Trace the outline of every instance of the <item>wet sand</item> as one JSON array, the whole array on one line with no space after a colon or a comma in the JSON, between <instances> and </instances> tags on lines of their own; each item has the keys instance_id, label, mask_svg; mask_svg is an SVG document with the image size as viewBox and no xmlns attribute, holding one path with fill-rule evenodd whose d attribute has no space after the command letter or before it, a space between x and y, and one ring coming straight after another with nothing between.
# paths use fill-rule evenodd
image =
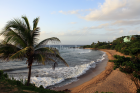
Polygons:
<instances>
[{"instance_id":1,"label":"wet sand","mask_svg":"<svg viewBox=\"0 0 140 93\"><path fill-rule=\"evenodd\" d=\"M59 88L55 89L57 90L70 89L71 91L71 93L93 93L97 91L100 93L101 92L107 92L124 93L124 92L131 93L136 93L136 89L137 89L135 84L134 83L131 79L129 75L126 75L126 74L119 71L119 69L113 70L114 63L112 62L107 62L107 66L106 64L104 64L103 68L105 68L105 70L101 71L101 73L97 74L99 75L95 74L94 73L98 72L97 68L98 69L101 65L102 66L102 64L98 64L96 68L95 69L91 69L89 73L92 73L92 74L88 74L88 73L83 76L83 79L80 79L80 80L69 85ZM114 50L101 49L100 51L104 51L108 55L108 59L112 60L114 59L113 55L115 55L115 54L123 56L124 55ZM102 62L100 63L104 63L105 62ZM85 81L87 82L82 82Z\"/></svg>"}]
</instances>

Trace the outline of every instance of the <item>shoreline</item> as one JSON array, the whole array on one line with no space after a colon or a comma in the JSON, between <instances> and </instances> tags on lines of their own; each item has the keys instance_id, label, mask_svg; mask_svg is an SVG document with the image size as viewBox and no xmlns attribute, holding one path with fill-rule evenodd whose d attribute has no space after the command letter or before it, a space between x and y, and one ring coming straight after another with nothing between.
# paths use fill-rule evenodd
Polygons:
<instances>
[{"instance_id":1,"label":"shoreline","mask_svg":"<svg viewBox=\"0 0 140 93\"><path fill-rule=\"evenodd\" d=\"M78 79L78 80L71 83L70 84L59 87L53 88L52 90L60 91L61 90L70 89L78 86L90 80L101 73L103 71L104 71L108 61L108 56L105 52L106 56L105 54L105 59L101 62L98 63L95 68L90 68L90 69L86 71L87 72L82 75L76 78Z\"/></svg>"},{"instance_id":2,"label":"shoreline","mask_svg":"<svg viewBox=\"0 0 140 93\"><path fill-rule=\"evenodd\" d=\"M131 79L130 75L123 73L120 71L118 70L120 69L113 70L114 64L113 62L107 62L107 65L105 70L101 73L89 81L77 87L70 89L71 91L71 93L93 93L97 91L100 93L101 92L111 92L120 93L124 92L129 93L136 93L136 91L137 89L135 84ZM108 59L110 60L114 60L114 59L113 55L117 55L116 54L121 56L130 57L128 56L127 56L121 53L116 51L116 50L100 49L100 51L104 51L108 55Z\"/></svg>"},{"instance_id":3,"label":"shoreline","mask_svg":"<svg viewBox=\"0 0 140 93\"><path fill-rule=\"evenodd\" d=\"M101 72L101 73L90 80L76 87L68 89L72 92L70 93L93 93L97 91L100 93L101 92L111 92L120 93L124 92L129 93L136 93L136 91L137 89L135 84L131 79L130 75L123 73L120 71L118 70L120 69L113 70L114 64L113 62L107 62L107 66L106 66L104 71ZM108 56L108 60L114 60L114 59L113 55L117 55L115 54L122 56L129 57L114 50L102 49L98 49L101 51L106 52L107 56Z\"/></svg>"}]
</instances>

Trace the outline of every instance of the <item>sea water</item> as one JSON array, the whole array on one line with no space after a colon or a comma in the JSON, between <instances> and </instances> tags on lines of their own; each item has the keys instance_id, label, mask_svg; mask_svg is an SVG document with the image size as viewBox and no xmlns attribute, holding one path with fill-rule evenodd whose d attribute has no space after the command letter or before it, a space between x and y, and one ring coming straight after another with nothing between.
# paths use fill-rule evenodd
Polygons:
<instances>
[{"instance_id":1,"label":"sea water","mask_svg":"<svg viewBox=\"0 0 140 93\"><path fill-rule=\"evenodd\" d=\"M105 53L97 50L83 49L75 48L71 48L76 46L68 45L59 46L57 45L49 46L47 47L54 47L58 49L62 58L68 63L69 67L67 67L62 63L58 63L58 67L55 68L55 70L53 70L51 65L50 64L46 65L38 65L34 63L32 66L31 75L31 83L32 83L39 87L41 85L43 85L44 88L50 88L63 86L67 84L69 84L73 82L78 80L77 77L84 74L88 70L91 68L95 68L98 63L98 62L102 62L105 58ZM17 80L27 80L28 72L27 63L26 65L26 60L24 61L17 60L15 61L6 62L2 61L0 63L0 70L4 70L4 72L8 73L9 76L12 77Z\"/></svg>"}]
</instances>

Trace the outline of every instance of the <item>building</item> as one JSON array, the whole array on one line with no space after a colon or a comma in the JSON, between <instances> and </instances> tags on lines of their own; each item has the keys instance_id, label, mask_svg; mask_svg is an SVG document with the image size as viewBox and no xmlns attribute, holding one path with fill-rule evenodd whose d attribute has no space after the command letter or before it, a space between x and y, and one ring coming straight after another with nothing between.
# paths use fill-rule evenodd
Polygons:
<instances>
[{"instance_id":1,"label":"building","mask_svg":"<svg viewBox=\"0 0 140 93\"><path fill-rule=\"evenodd\" d=\"M136 36L132 35L128 36L127 36L122 40L125 42L131 42L132 38L136 38Z\"/></svg>"}]
</instances>

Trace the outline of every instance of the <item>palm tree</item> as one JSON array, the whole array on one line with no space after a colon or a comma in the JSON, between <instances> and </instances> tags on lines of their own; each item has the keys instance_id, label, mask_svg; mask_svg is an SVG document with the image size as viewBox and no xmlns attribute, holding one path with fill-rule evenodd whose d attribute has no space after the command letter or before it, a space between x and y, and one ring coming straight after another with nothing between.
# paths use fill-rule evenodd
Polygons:
<instances>
[{"instance_id":1,"label":"palm tree","mask_svg":"<svg viewBox=\"0 0 140 93\"><path fill-rule=\"evenodd\" d=\"M39 20L39 18L35 18L33 21L33 29L31 29L28 19L26 16L22 16L22 20L20 19L15 19L10 21L9 20L1 33L4 37L4 39L0 45L0 59L3 59L7 61L16 59L20 59L22 60L26 58L27 60L29 70L28 75L28 79L27 84L28 86L30 82L31 72L31 67L33 62L41 63L45 65L45 63L49 62L53 62L53 67L55 70L55 65L56 67L58 61L59 61L63 62L67 67L68 65L65 61L59 54L58 50L57 50L53 48L49 48L44 46L45 45L49 42L60 42L59 38L53 37L45 39L42 41L38 43L38 38L36 38L40 35L40 31L39 27L37 27Z\"/></svg>"}]
</instances>

